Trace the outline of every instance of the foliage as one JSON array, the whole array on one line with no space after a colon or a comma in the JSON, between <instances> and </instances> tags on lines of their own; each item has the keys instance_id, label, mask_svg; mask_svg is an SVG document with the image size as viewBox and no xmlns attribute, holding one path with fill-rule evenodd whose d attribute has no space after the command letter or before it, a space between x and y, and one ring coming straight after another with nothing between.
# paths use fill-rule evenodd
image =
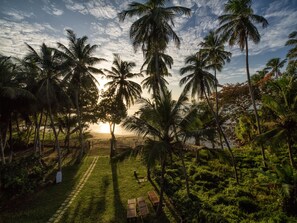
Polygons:
<instances>
[{"instance_id":1,"label":"foliage","mask_svg":"<svg viewBox=\"0 0 297 223\"><path fill-rule=\"evenodd\" d=\"M24 157L15 162L7 164L1 166L1 176L2 190L10 196L15 196L24 195L28 193L32 193L37 190L40 186L44 179L44 176L47 170L45 166L40 163L38 157L34 156L27 156L29 157Z\"/></svg>"}]
</instances>

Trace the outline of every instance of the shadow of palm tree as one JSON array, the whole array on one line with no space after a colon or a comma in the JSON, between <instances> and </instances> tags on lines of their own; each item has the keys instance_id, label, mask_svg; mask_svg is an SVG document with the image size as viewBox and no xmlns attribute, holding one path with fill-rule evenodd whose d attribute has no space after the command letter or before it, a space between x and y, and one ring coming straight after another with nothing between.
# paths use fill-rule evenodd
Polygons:
<instances>
[{"instance_id":1,"label":"shadow of palm tree","mask_svg":"<svg viewBox=\"0 0 297 223\"><path fill-rule=\"evenodd\" d=\"M111 164L112 178L113 183L114 201L113 199L115 211L114 216L115 221L113 222L119 222L119 220L126 220L126 211L124 206L121 200L120 192L119 190L118 175L117 162L115 162L111 161L110 164Z\"/></svg>"}]
</instances>

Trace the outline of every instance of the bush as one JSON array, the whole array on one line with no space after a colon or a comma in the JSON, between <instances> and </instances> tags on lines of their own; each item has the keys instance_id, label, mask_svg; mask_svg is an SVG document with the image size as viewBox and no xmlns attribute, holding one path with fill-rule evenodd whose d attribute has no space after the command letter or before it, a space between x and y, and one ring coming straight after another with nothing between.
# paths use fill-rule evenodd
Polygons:
<instances>
[{"instance_id":1,"label":"bush","mask_svg":"<svg viewBox=\"0 0 297 223\"><path fill-rule=\"evenodd\" d=\"M21 159L15 162L4 165L1 166L1 178L2 190L9 196L16 196L34 192L43 180L44 175L46 171L45 167L40 163L38 157L34 156L28 156Z\"/></svg>"}]
</instances>

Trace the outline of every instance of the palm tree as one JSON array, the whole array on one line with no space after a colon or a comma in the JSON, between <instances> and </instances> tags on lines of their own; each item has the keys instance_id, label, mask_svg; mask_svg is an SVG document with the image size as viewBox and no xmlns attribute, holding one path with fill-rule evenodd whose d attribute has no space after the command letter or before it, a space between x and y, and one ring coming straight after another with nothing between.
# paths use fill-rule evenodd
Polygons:
<instances>
[{"instance_id":1,"label":"palm tree","mask_svg":"<svg viewBox=\"0 0 297 223\"><path fill-rule=\"evenodd\" d=\"M208 35L204 38L204 41L199 44L202 48L201 47L200 52L206 56L206 60L208 61L208 66L215 71L214 72L215 79L217 79L217 71L221 71L225 62L225 61L230 62L230 58L232 54L224 49L225 47L224 48L225 39L218 35L214 32L210 31ZM218 118L219 112L218 99L218 95L217 88L218 84L219 83L215 82L215 96L216 106L215 111ZM219 132L221 145L223 148L222 137Z\"/></svg>"},{"instance_id":2,"label":"palm tree","mask_svg":"<svg viewBox=\"0 0 297 223\"><path fill-rule=\"evenodd\" d=\"M157 53L152 54L148 54L141 68L142 71L146 65L146 68L145 73L150 76L145 79L144 79L142 83L144 88L152 89L153 91L153 96L154 98L161 93L158 91L165 88L168 83L165 78L165 76L171 76L171 75L168 70L167 65L170 69L171 68L173 63L173 58L170 56L164 53L157 52Z\"/></svg>"},{"instance_id":3,"label":"palm tree","mask_svg":"<svg viewBox=\"0 0 297 223\"><path fill-rule=\"evenodd\" d=\"M127 107L129 107L134 104L134 101L138 98L140 98L142 91L141 86L137 83L128 79L136 77L140 77L143 75L140 73L133 73L131 72L132 68L136 66L137 65L133 62L122 61L118 54L114 54L114 58L113 65L110 72L110 70L103 70L108 73L105 78L111 79L113 80L109 82L104 86L108 87L109 91L114 92L117 98L118 96L122 101L124 100Z\"/></svg>"},{"instance_id":4,"label":"palm tree","mask_svg":"<svg viewBox=\"0 0 297 223\"><path fill-rule=\"evenodd\" d=\"M4 165L6 163L5 156L4 152L7 144L7 136L8 128L10 133L9 140L9 146L12 153L12 113L17 112L21 112L25 108L29 108L30 102L35 100L35 97L28 90L24 89L25 82L21 77L18 72L15 65L10 57L0 55L0 105L0 138L1 156L1 160Z\"/></svg>"},{"instance_id":5,"label":"palm tree","mask_svg":"<svg viewBox=\"0 0 297 223\"><path fill-rule=\"evenodd\" d=\"M225 5L224 10L225 14L219 17L220 26L217 31L225 36L228 40L230 46L237 44L242 52L245 48L246 60L246 70L249 89L251 99L256 119L258 129L258 133L261 134L261 129L259 117L254 97L253 88L251 82L250 74L249 69L249 57L248 55L249 51L248 44L248 40L252 40L255 44L259 43L261 37L254 23L261 24L263 28L267 27L268 21L263 17L255 14L251 6L252 4L252 0L229 0ZM261 147L261 149L263 160L263 164L266 168L264 147Z\"/></svg>"},{"instance_id":6,"label":"palm tree","mask_svg":"<svg viewBox=\"0 0 297 223\"><path fill-rule=\"evenodd\" d=\"M285 65L286 61L286 59L282 60L279 58L273 58L271 59L267 62L266 67L269 72L270 69L270 73L273 73L276 79L277 78L280 76L281 76L280 68L281 68Z\"/></svg>"},{"instance_id":7,"label":"palm tree","mask_svg":"<svg viewBox=\"0 0 297 223\"><path fill-rule=\"evenodd\" d=\"M65 101L66 97L64 90L61 85L61 75L60 71L61 67L61 60L60 56L56 50L48 47L43 43L40 49L40 53L36 52L30 45L27 45L29 49L29 53L25 56L24 60L32 62L38 71L40 78L38 82L37 97L40 103L44 102L47 108L51 124L55 139L55 146L57 150L58 154L58 168L60 172L62 168L61 159L61 152L59 143L57 130L55 126L53 114L53 107L57 107L59 101Z\"/></svg>"},{"instance_id":8,"label":"palm tree","mask_svg":"<svg viewBox=\"0 0 297 223\"><path fill-rule=\"evenodd\" d=\"M182 94L177 101L172 100L171 93L167 91L163 98L159 96L152 102L144 99L142 101L142 105L138 113L131 117L129 117L124 121L123 125L126 129L137 133L147 138L145 148L145 152L148 164L154 164L156 160L160 161L161 169L160 198L160 203L157 211L158 215L162 209L164 186L164 177L168 155L172 154L174 146L177 143L176 139L177 129L182 118L182 112L188 97L184 94Z\"/></svg>"},{"instance_id":9,"label":"palm tree","mask_svg":"<svg viewBox=\"0 0 297 223\"><path fill-rule=\"evenodd\" d=\"M268 131L264 132L259 138L265 141L274 142L278 143L284 141L287 143L288 154L290 165L294 168L296 168L294 161L292 149L296 138L297 126L297 116L296 112L297 108L297 93L296 95L297 83L296 78L289 76L284 76L276 81L269 83L273 93L264 95L262 100L263 102L263 106L271 112L273 116L266 124L270 127Z\"/></svg>"},{"instance_id":10,"label":"palm tree","mask_svg":"<svg viewBox=\"0 0 297 223\"><path fill-rule=\"evenodd\" d=\"M141 47L146 59L147 58L155 54L155 64L158 81L158 83L161 83L160 78L160 74L158 62L157 58L158 58L157 54L164 53L170 40L173 40L176 46L179 47L180 45L180 39L171 27L175 25L173 21L176 16L185 14L186 15L190 15L190 9L185 7L177 6L165 7L165 0L149 0L144 3L133 2L128 5L128 9L123 11L118 14L120 21L124 21L127 16L132 17L136 16L139 17L132 25L130 29L130 36L135 52L140 47ZM165 93L164 89L160 89Z\"/></svg>"},{"instance_id":11,"label":"palm tree","mask_svg":"<svg viewBox=\"0 0 297 223\"><path fill-rule=\"evenodd\" d=\"M185 63L189 64L184 67L180 69L181 76L187 74L180 81L180 86L185 85L184 92L191 92L192 99L197 95L199 99L205 97L205 98L214 118L216 122L217 127L223 137L232 158L236 181L238 182L238 176L234 156L228 141L223 131L216 114L213 109L211 105L210 101L208 97L213 89L216 82L217 81L213 75L207 71L207 61L205 55L199 53L195 55L191 55L186 58Z\"/></svg>"},{"instance_id":12,"label":"palm tree","mask_svg":"<svg viewBox=\"0 0 297 223\"><path fill-rule=\"evenodd\" d=\"M104 59L95 57L93 55L98 46L96 45L91 45L87 43L88 37L84 36L78 39L75 34L72 30L67 30L67 37L69 41L69 45L67 47L61 43L57 43L60 51L61 56L65 59L65 64L70 66L64 79L66 82L71 83L74 94L77 117L78 117L79 131L79 135L81 151L81 158L84 152L83 133L83 127L81 114L82 114L80 103L81 99L81 92L83 88L86 92L91 85L96 85L97 81L92 73L97 74L103 74L102 70L93 66L102 61L106 61Z\"/></svg>"},{"instance_id":13,"label":"palm tree","mask_svg":"<svg viewBox=\"0 0 297 223\"><path fill-rule=\"evenodd\" d=\"M289 50L289 51L287 55L288 58L291 59L297 58L297 31L293 31L295 32L290 33L288 37L289 37L289 39L286 43L285 45L288 46L293 46L293 48Z\"/></svg>"},{"instance_id":14,"label":"palm tree","mask_svg":"<svg viewBox=\"0 0 297 223\"><path fill-rule=\"evenodd\" d=\"M208 35L204 38L204 41L199 44L202 48L200 49L200 53L205 54L207 62L209 67L214 70L214 74L216 80L217 78L217 71L221 71L226 62L230 62L230 58L232 54L224 49L225 47L224 48L225 39L220 36L213 31L210 31ZM218 105L217 88L218 84L219 83L215 82L216 102L216 107L215 111L218 116Z\"/></svg>"}]
</instances>

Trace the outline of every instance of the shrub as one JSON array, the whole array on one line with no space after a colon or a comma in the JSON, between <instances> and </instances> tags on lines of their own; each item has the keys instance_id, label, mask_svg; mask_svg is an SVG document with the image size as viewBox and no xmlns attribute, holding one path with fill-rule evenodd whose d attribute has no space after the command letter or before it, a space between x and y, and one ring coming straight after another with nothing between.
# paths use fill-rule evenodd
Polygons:
<instances>
[{"instance_id":1,"label":"shrub","mask_svg":"<svg viewBox=\"0 0 297 223\"><path fill-rule=\"evenodd\" d=\"M34 192L43 180L44 175L46 171L45 167L40 163L38 157L34 156L30 156L19 159L21 160L1 166L1 176L2 190L7 193L8 196L16 196Z\"/></svg>"}]
</instances>

